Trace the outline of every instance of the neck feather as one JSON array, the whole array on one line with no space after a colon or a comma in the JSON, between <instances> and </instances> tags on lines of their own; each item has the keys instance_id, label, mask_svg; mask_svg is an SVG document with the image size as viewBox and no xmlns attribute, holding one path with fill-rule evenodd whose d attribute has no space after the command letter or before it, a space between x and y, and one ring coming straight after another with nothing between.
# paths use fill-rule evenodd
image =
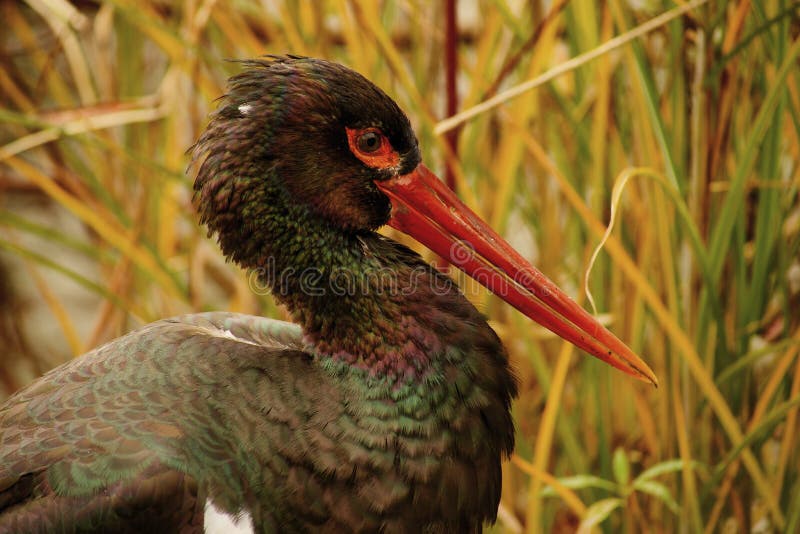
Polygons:
<instances>
[{"instance_id":1,"label":"neck feather","mask_svg":"<svg viewBox=\"0 0 800 534\"><path fill-rule=\"evenodd\" d=\"M447 308L471 307L451 280L432 268L411 250L376 233L367 231L355 232L342 230L310 212L308 208L295 204L284 189L264 185L260 192L265 200L248 206L246 215L236 219L219 235L223 250L246 269L254 270L277 299L288 308L303 329L307 340L319 355L367 370L370 374L412 378L424 375L428 368L430 355L442 353L445 349L431 322L448 332L456 331L462 314L446 312ZM443 301L443 307L436 306L437 301Z\"/></svg>"}]
</instances>

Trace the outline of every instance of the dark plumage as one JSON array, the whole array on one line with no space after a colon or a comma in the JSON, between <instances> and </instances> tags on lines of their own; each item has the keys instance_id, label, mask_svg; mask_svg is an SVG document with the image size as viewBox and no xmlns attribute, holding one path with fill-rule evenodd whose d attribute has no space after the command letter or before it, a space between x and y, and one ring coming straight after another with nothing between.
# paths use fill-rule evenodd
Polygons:
<instances>
[{"instance_id":1,"label":"dark plumage","mask_svg":"<svg viewBox=\"0 0 800 534\"><path fill-rule=\"evenodd\" d=\"M56 369L0 406L0 532L146 529L146 516L164 530L200 531L205 498L230 514L247 511L261 532L345 531L434 532L476 531L495 518L501 490L500 461L513 449L513 427L508 405L517 391L502 344L483 318L450 281L407 248L373 232L390 218L390 202L374 183L415 169L421 158L407 118L390 98L361 76L339 65L314 59L285 57L243 62L247 70L231 79L230 90L193 151L199 167L195 185L197 209L227 256L260 274L301 326L261 318L223 313L196 314L153 323ZM390 167L372 168L356 158L344 129L381 131L397 156Z\"/></svg>"},{"instance_id":2,"label":"dark plumage","mask_svg":"<svg viewBox=\"0 0 800 534\"><path fill-rule=\"evenodd\" d=\"M386 222L412 235L441 255L465 250L453 263L535 320L599 358L643 380L656 381L648 366L511 248L421 164L417 142L407 118L390 98L359 74L337 64L309 58L281 57L243 62L245 70L230 80L230 90L192 151L196 168L195 201L202 222L216 235L226 256L259 275L291 312L296 324L230 313L195 314L156 322L57 368L0 406L0 532L170 531L200 532L207 501L231 516L246 512L260 532L475 532L495 520L501 491L501 461L513 450L514 436L509 406L517 390L501 341L453 282L407 248L374 232Z\"/></svg>"}]
</instances>

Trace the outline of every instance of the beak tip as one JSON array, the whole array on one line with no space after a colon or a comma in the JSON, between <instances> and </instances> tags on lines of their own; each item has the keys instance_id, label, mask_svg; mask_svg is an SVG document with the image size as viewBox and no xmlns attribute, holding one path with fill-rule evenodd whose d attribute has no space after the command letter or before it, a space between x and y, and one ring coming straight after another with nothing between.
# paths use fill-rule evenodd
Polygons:
<instances>
[{"instance_id":1,"label":"beak tip","mask_svg":"<svg viewBox=\"0 0 800 534\"><path fill-rule=\"evenodd\" d=\"M646 382L653 385L657 390L659 387L659 381L656 375L647 365L643 368L637 368L638 377L641 381Z\"/></svg>"}]
</instances>

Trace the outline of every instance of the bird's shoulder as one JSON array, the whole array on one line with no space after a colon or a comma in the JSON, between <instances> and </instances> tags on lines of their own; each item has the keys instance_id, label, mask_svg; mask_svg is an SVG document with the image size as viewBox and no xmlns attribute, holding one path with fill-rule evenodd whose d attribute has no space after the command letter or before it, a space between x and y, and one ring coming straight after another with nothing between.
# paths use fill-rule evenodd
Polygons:
<instances>
[{"instance_id":1,"label":"bird's shoulder","mask_svg":"<svg viewBox=\"0 0 800 534\"><path fill-rule=\"evenodd\" d=\"M230 477L229 467L247 459L236 457L257 446L258 432L271 432L294 419L303 419L320 397L335 398L334 390L304 348L301 329L290 323L246 315L216 312L188 315L155 322L96 349L53 370L0 405L0 519L26 522L30 509L46 518L80 504L87 512L78 519L105 522L115 519L115 507L141 507L157 498L147 493L155 482L182 492L206 486L209 479Z\"/></svg>"},{"instance_id":2,"label":"bird's shoulder","mask_svg":"<svg viewBox=\"0 0 800 534\"><path fill-rule=\"evenodd\" d=\"M50 371L0 404L0 433L5 444L10 434L31 435L38 426L49 423L86 421L92 418L93 411L129 408L134 405L158 405L162 395L177 396L180 389L202 389L241 375L242 369L259 368L269 375L272 368L297 367L301 369L310 364L311 358L304 350L301 329L296 324L255 316L223 312L210 312L185 315L153 322L101 346Z\"/></svg>"}]
</instances>

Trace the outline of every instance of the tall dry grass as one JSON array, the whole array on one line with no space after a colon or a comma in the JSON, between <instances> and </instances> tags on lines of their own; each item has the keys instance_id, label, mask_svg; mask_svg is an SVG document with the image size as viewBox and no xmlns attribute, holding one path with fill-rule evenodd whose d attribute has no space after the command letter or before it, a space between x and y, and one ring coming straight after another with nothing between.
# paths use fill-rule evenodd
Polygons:
<instances>
[{"instance_id":1,"label":"tall dry grass","mask_svg":"<svg viewBox=\"0 0 800 534\"><path fill-rule=\"evenodd\" d=\"M485 310L509 348L523 387L514 409L518 431L518 451L506 466L498 532L583 531L632 532L800 531L800 457L798 451L800 312L800 6L790 0L692 2L697 7L680 14L685 2L506 1L458 2L456 24L447 29L447 2L346 0L315 2L113 1L102 2L0 1L2 26L0 79L0 333L7 348L0 367L0 383L7 394L51 366L145 322L190 310L225 309L285 317L268 296L255 293L246 274L225 261L195 222L185 153L237 65L223 60L286 52L336 59L361 72L392 94L413 120L429 166L448 173L465 201L581 301L586 283L597 310L615 332L651 363L662 381L657 391L585 358L462 278L472 299ZM615 223L591 268L587 267L612 215ZM473 110L459 122L443 121L447 109Z\"/></svg>"}]
</instances>

